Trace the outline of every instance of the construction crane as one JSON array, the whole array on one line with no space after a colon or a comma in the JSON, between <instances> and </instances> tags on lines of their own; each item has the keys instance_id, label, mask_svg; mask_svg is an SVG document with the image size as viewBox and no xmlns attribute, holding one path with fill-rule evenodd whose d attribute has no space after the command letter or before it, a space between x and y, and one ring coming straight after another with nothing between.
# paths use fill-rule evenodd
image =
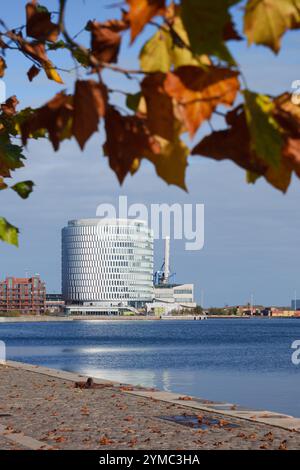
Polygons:
<instances>
[{"instance_id":1,"label":"construction crane","mask_svg":"<svg viewBox=\"0 0 300 470\"><path fill-rule=\"evenodd\" d=\"M175 276L177 274L175 273L170 274L170 237L166 237L165 240L165 250L164 261L160 269L154 273L153 280L154 285L165 285L169 284L171 278Z\"/></svg>"}]
</instances>

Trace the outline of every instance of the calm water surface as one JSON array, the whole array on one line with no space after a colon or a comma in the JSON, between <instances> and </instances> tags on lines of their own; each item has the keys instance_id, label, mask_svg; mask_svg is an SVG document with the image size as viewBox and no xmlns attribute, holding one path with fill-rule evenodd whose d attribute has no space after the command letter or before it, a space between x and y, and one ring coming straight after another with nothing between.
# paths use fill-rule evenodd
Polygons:
<instances>
[{"instance_id":1,"label":"calm water surface","mask_svg":"<svg viewBox=\"0 0 300 470\"><path fill-rule=\"evenodd\" d=\"M291 361L291 345L294 340L300 339L300 319L211 319L206 321L86 321L43 323L16 323L8 324L0 323L0 339L6 342L8 359L16 360L136 384L155 387L208 399L233 402L252 407L283 412L300 417L300 366L293 365Z\"/></svg>"}]
</instances>

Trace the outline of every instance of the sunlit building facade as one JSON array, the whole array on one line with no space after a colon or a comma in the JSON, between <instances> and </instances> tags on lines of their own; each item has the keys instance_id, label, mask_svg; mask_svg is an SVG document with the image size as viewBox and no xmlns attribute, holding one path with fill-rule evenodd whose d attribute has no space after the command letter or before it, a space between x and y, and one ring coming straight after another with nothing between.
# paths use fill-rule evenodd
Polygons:
<instances>
[{"instance_id":1,"label":"sunlit building facade","mask_svg":"<svg viewBox=\"0 0 300 470\"><path fill-rule=\"evenodd\" d=\"M36 275L30 278L24 278L8 277L4 280L0 282L0 311L6 314L10 314L14 312L26 315L39 315L45 313L46 289L45 283L41 280L39 275Z\"/></svg>"},{"instance_id":2,"label":"sunlit building facade","mask_svg":"<svg viewBox=\"0 0 300 470\"><path fill-rule=\"evenodd\" d=\"M115 312L117 307L124 306L140 307L153 299L153 285L152 281L153 269L153 234L144 221L125 219L107 219L96 218L69 221L68 225L62 229L62 294L66 304L70 305L69 313L76 314L88 313L92 314L111 313L111 307ZM77 309L78 305L83 307Z\"/></svg>"}]
</instances>

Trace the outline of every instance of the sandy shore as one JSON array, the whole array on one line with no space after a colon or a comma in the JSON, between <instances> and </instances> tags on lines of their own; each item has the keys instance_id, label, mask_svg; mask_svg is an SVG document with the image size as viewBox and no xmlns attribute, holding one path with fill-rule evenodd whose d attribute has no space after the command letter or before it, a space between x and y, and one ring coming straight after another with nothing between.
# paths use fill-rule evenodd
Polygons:
<instances>
[{"instance_id":1,"label":"sandy shore","mask_svg":"<svg viewBox=\"0 0 300 470\"><path fill-rule=\"evenodd\" d=\"M277 415L277 426L255 421L259 416L248 415L247 419L241 418L235 407L223 412L220 405L164 392L143 389L95 379L95 383L105 385L99 389L82 389L74 387L74 381L83 379L80 375L38 367L8 362L9 365L0 365L0 449L179 449L300 449L300 432L292 430L294 426L300 428L300 420ZM190 416L200 425L198 430L167 420L175 416L185 419ZM273 416L264 414L260 418L266 421ZM209 406L214 406L214 411L210 410ZM282 426L290 429L277 427Z\"/></svg>"}]
</instances>

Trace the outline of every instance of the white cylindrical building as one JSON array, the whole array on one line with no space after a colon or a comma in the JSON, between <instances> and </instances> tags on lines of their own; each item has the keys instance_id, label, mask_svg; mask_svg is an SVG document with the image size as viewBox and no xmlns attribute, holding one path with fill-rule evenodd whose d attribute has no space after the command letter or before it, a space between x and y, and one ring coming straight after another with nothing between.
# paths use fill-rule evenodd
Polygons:
<instances>
[{"instance_id":1,"label":"white cylindrical building","mask_svg":"<svg viewBox=\"0 0 300 470\"><path fill-rule=\"evenodd\" d=\"M62 289L63 297L66 303L86 306L101 305L111 306L126 305L138 307L153 299L153 234L144 221L125 219L107 219L96 218L69 221L67 226L62 229Z\"/></svg>"}]
</instances>

